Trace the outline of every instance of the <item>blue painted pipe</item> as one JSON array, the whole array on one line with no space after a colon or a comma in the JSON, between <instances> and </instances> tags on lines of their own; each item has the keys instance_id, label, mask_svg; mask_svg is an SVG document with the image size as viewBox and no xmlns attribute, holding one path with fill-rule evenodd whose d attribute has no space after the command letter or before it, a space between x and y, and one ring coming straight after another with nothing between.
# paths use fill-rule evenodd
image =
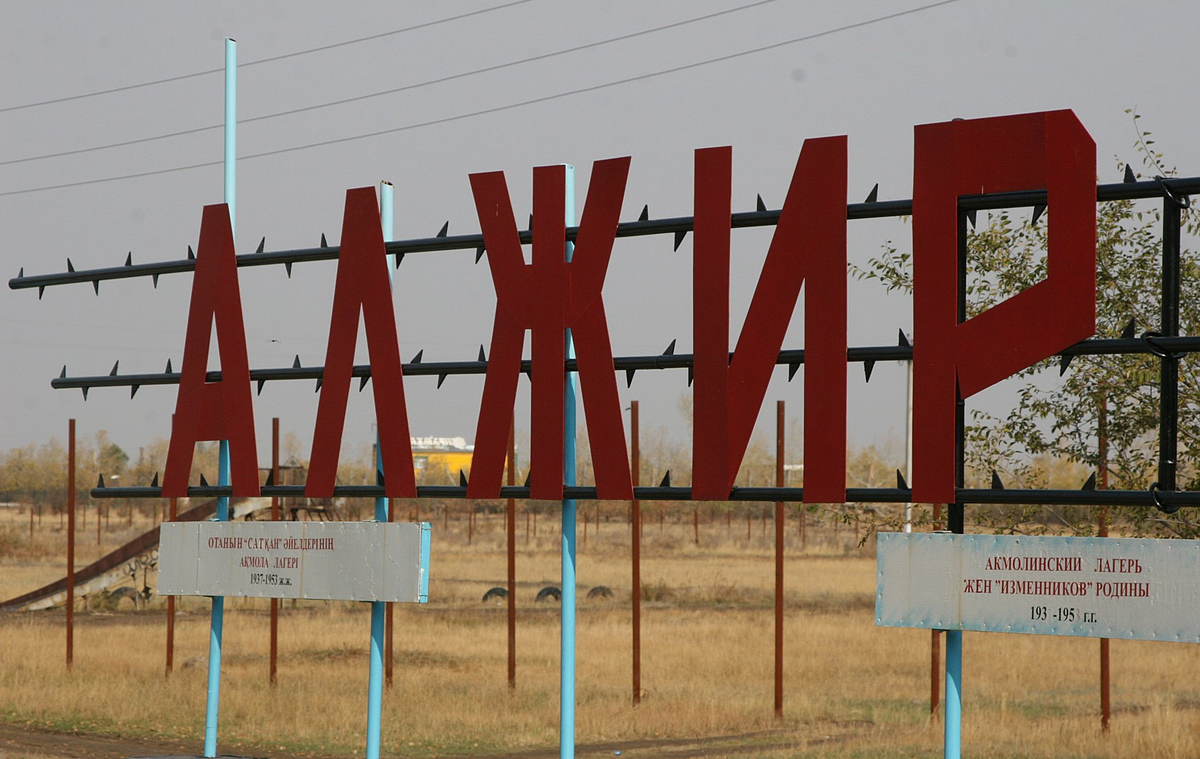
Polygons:
<instances>
[{"instance_id":1,"label":"blue painted pipe","mask_svg":"<svg viewBox=\"0 0 1200 759\"><path fill-rule=\"evenodd\" d=\"M224 199L227 206L231 224L231 230L235 232L236 180L236 40L226 38L225 43ZM216 757L218 724L224 597L213 597L210 621L210 643L206 707L204 756L208 758ZM227 440L221 440L219 450L218 484L224 486L230 485L230 465L229 444ZM217 500L216 521L229 521L229 497L222 497Z\"/></svg>"},{"instance_id":2,"label":"blue painted pipe","mask_svg":"<svg viewBox=\"0 0 1200 759\"><path fill-rule=\"evenodd\" d=\"M369 667L366 759L379 759L381 739L382 699L384 672L384 647L386 608L385 602L372 602ZM393 237L393 186L383 181L380 186L380 216L383 235L385 242ZM388 518L389 503L387 497L375 498L375 518L377 522L386 522ZM376 466L378 471L383 471L380 439L377 430L376 451ZM388 270L390 282L393 267L389 265Z\"/></svg>"},{"instance_id":3,"label":"blue painted pipe","mask_svg":"<svg viewBox=\"0 0 1200 759\"><path fill-rule=\"evenodd\" d=\"M962 671L962 631L953 630L945 632L946 642L945 723L944 752L945 759L961 759Z\"/></svg>"},{"instance_id":4,"label":"blue painted pipe","mask_svg":"<svg viewBox=\"0 0 1200 759\"><path fill-rule=\"evenodd\" d=\"M560 759L573 759L575 743L576 585L576 533L577 501L564 499L562 506L561 644L560 681ZM576 399L577 375L572 371L566 375L564 418L564 483L569 486L576 486ZM574 166L566 165L565 215L567 226L575 226ZM574 358L573 340L569 328L565 336L566 357ZM566 260L570 262L573 256L574 244L568 241L565 247Z\"/></svg>"}]
</instances>

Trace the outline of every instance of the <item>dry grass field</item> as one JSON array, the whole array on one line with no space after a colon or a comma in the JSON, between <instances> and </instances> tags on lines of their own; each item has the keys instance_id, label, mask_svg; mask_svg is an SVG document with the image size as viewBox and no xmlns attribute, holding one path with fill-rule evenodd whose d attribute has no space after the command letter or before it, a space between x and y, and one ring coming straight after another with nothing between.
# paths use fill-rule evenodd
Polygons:
<instances>
[{"instance_id":1,"label":"dry grass field","mask_svg":"<svg viewBox=\"0 0 1200 759\"><path fill-rule=\"evenodd\" d=\"M787 536L785 710L782 722L772 717L774 536L771 524L738 520L702 524L700 546L695 545L691 515L660 528L652 507L644 529L642 679L646 697L638 708L631 706L629 530L623 518L589 527L587 543L580 539L577 738L583 755L686 756L940 757L941 725L928 717L930 632L876 628L873 623L874 558L855 545L853 529L811 528L803 551L793 523ZM523 513L518 522L518 664L516 690L507 687L505 608L480 602L486 589L504 583L503 521L496 515L478 518L468 546L465 521L435 518L429 605L396 607L394 687L385 694L383 745L387 756L476 755L557 756L559 642L557 604L533 602L538 588L558 583L558 524L544 513L530 538ZM976 633L964 639L964 747L972 757L1200 757L1200 646L1113 641L1113 726L1108 736L1099 731L1098 644L1092 640ZM145 611L121 607L77 613L74 671L64 669L63 611L0 615L0 724L27 730L123 737L128 740L181 740L198 753L202 747L208 630L207 599L188 598L179 603L174 674L164 677L165 603L156 597ZM220 750L248 755L349 757L363 754L369 610L362 603L286 602L280 618L279 686L268 685L268 619L266 601L227 601ZM46 516L29 541L28 513L0 513L0 597L7 598L63 576L65 539L56 517ZM112 516L102 549L107 551L152 525L145 516L128 526L124 513ZM79 567L98 555L94 515L78 535ZM586 590L600 584L614 589L611 599L587 599ZM7 754L40 759L64 755L52 752Z\"/></svg>"}]
</instances>

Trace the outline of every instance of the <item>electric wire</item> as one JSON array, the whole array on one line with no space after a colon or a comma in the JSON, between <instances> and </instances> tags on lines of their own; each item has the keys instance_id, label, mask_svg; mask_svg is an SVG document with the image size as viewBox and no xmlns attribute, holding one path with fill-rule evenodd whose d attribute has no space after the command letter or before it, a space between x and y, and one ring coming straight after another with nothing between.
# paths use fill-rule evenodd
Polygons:
<instances>
[{"instance_id":1,"label":"electric wire","mask_svg":"<svg viewBox=\"0 0 1200 759\"><path fill-rule=\"evenodd\" d=\"M239 161L246 161L325 146L340 144L488 115L635 82L715 64L883 22L960 2L960 0L941 0L937 2L814 33L738 52L648 73L484 109L376 131L239 156ZM4 197L146 177L213 166L223 165L223 159L101 178L2 192L0 197Z\"/></svg>"},{"instance_id":2,"label":"electric wire","mask_svg":"<svg viewBox=\"0 0 1200 759\"><path fill-rule=\"evenodd\" d=\"M415 25L368 36L265 58L240 64L238 68L244 68L324 51L422 29L527 3L533 0L514 0L503 4ZM144 82L85 93L12 106L0 107L0 113L9 112L72 101L190 79L223 72L224 68L216 68Z\"/></svg>"},{"instance_id":3,"label":"electric wire","mask_svg":"<svg viewBox=\"0 0 1200 759\"><path fill-rule=\"evenodd\" d=\"M599 47L648 35L723 16L778 1L774 0L758 0L751 3L713 13L543 54L440 77L384 90L238 120L237 124L242 125L385 96L470 77ZM0 166L11 165L46 159L76 155L108 149L127 146L222 129L224 125L219 123L152 136L95 146L1 161Z\"/></svg>"}]
</instances>

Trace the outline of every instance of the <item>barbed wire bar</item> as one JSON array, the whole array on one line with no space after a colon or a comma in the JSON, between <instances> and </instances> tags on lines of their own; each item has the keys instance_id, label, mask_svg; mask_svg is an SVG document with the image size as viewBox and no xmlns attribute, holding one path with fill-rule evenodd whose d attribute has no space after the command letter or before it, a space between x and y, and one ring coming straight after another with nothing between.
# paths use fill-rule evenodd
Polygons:
<instances>
[{"instance_id":1,"label":"barbed wire bar","mask_svg":"<svg viewBox=\"0 0 1200 759\"><path fill-rule=\"evenodd\" d=\"M195 266L194 258L134 265L129 257L126 265L37 275L25 275L23 271L8 283L13 290L40 288L91 282L96 288L101 281L149 277L192 271ZM1191 177L1097 185L1097 202L1183 196L1200 193L1200 177ZM410 239L386 243L387 254L401 256L412 253L439 252L459 250L481 250L484 246L483 234L473 234ZM312 248L258 252L236 256L238 267L285 265L338 259L341 246L323 246ZM1042 206L1048 201L1046 191L1026 191L959 197L959 209L967 211ZM632 237L685 233L693 231L694 219L690 216L632 221L618 224L617 237ZM909 199L847 204L847 220L910 216L913 202ZM733 213L730 221L734 228L773 226L779 221L780 209ZM520 232L521 244L531 244L532 234L529 229ZM567 239L574 240L579 227L567 227Z\"/></svg>"}]
</instances>

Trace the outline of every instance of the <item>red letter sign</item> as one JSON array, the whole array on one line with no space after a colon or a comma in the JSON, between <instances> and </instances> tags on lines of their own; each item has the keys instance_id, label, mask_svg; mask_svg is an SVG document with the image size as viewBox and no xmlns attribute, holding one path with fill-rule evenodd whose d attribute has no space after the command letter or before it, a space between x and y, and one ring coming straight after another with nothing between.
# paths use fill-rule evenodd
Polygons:
<instances>
[{"instance_id":1,"label":"red letter sign","mask_svg":"<svg viewBox=\"0 0 1200 759\"><path fill-rule=\"evenodd\" d=\"M847 312L846 295L846 137L805 140L747 317L732 358L728 354L731 147L696 150L694 269L694 422L692 498L723 501L729 495L749 441L801 287L807 275L805 326L804 454L806 465L804 502L839 503L845 501Z\"/></svg>"},{"instance_id":2,"label":"red letter sign","mask_svg":"<svg viewBox=\"0 0 1200 759\"><path fill-rule=\"evenodd\" d=\"M914 285L914 501L948 503L955 501L955 388L964 399L1092 335L1095 331L1096 175L1095 143L1071 111L1050 112L916 126L913 209ZM958 256L959 196L1034 189L1046 189L1050 214L1046 279L963 323L958 320L958 279L963 263Z\"/></svg>"},{"instance_id":3,"label":"red letter sign","mask_svg":"<svg viewBox=\"0 0 1200 759\"><path fill-rule=\"evenodd\" d=\"M532 404L531 459L538 463L531 471L531 498L560 500L563 492L565 328L572 328L599 498L631 500L632 486L611 349L601 292L618 223L629 163L628 157L595 162L572 263L565 262L565 168L558 165L534 169L533 264L525 265L507 187L501 171L470 176L497 297L490 356L479 417L468 498L498 498L526 328L532 331Z\"/></svg>"},{"instance_id":4,"label":"red letter sign","mask_svg":"<svg viewBox=\"0 0 1200 759\"><path fill-rule=\"evenodd\" d=\"M416 498L416 489L396 325L384 243L375 192L371 186L347 191L342 237L328 343L310 465L305 494L311 498L333 497L361 310L363 314L371 368L371 377L379 435L380 452L385 474L385 492L388 497Z\"/></svg>"},{"instance_id":5,"label":"red letter sign","mask_svg":"<svg viewBox=\"0 0 1200 759\"><path fill-rule=\"evenodd\" d=\"M232 231L227 206L223 204L204 207L194 277L178 396L162 489L163 497L186 497L195 443L202 440L229 440L231 479L234 495L248 497L259 496L259 484L248 361ZM208 356L214 320L216 324L222 379L216 382L206 382Z\"/></svg>"}]
</instances>

